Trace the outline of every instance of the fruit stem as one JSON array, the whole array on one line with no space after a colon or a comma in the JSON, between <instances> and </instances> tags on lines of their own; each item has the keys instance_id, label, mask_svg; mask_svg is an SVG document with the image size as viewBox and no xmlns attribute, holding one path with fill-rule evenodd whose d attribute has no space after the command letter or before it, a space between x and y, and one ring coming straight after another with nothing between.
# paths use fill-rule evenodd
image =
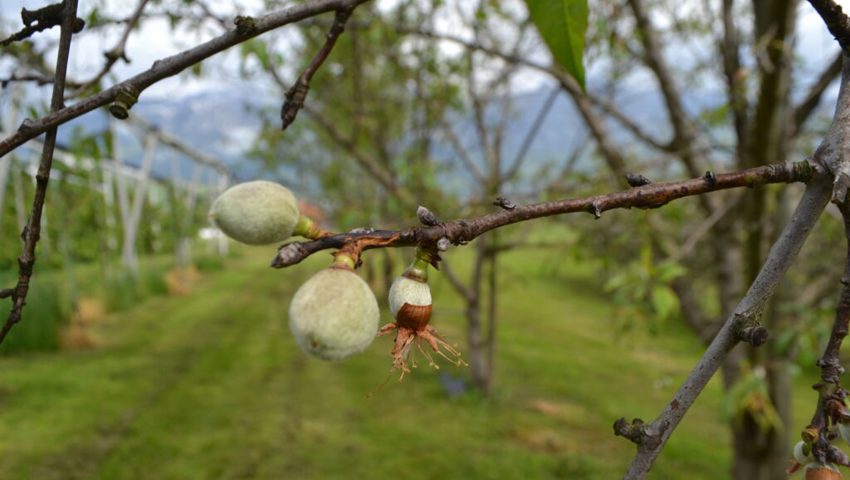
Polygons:
<instances>
[{"instance_id":1,"label":"fruit stem","mask_svg":"<svg viewBox=\"0 0 850 480\"><path fill-rule=\"evenodd\" d=\"M302 214L301 213L293 231L293 235L298 235L313 240L315 240L330 234L331 233L321 228L318 224L308 217Z\"/></svg>"},{"instance_id":2,"label":"fruit stem","mask_svg":"<svg viewBox=\"0 0 850 480\"><path fill-rule=\"evenodd\" d=\"M345 270L354 271L356 264L356 262L352 256L348 253L340 250L334 253L334 259L332 264L330 268L344 269Z\"/></svg>"},{"instance_id":3,"label":"fruit stem","mask_svg":"<svg viewBox=\"0 0 850 480\"><path fill-rule=\"evenodd\" d=\"M426 284L428 280L428 268L431 262L431 255L432 254L418 246L416 250L416 255L413 261L406 269L402 275L406 277Z\"/></svg>"}]
</instances>

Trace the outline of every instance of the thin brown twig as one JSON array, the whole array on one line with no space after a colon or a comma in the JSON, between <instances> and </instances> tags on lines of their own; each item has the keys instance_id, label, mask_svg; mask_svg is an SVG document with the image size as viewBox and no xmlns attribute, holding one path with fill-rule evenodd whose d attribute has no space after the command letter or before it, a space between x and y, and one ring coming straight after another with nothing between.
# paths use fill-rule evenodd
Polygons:
<instances>
[{"instance_id":1,"label":"thin brown twig","mask_svg":"<svg viewBox=\"0 0 850 480\"><path fill-rule=\"evenodd\" d=\"M27 74L19 74L14 73L4 78L0 78L0 88L6 88L10 83L23 82L32 82L40 86L51 84L54 82L54 78L43 75L33 73ZM78 88L81 84L66 79L66 88Z\"/></svg>"},{"instance_id":2,"label":"thin brown twig","mask_svg":"<svg viewBox=\"0 0 850 480\"><path fill-rule=\"evenodd\" d=\"M21 11L21 17L24 27L19 31L0 41L0 46L7 46L15 42L23 40L32 36L33 34L61 25L63 20L64 2L58 2L33 11L28 10L24 7ZM76 33L82 30L85 25L84 21L75 17L72 27L72 33Z\"/></svg>"},{"instance_id":3,"label":"thin brown twig","mask_svg":"<svg viewBox=\"0 0 850 480\"><path fill-rule=\"evenodd\" d=\"M41 220L50 174L58 127L52 127L47 132L36 177L36 187L31 215L21 235L24 242L23 250L18 259L19 273L17 284L12 295L13 305L7 319L0 330L0 344L14 325L21 320L21 313L24 307L35 262L35 250L40 234ZM55 112L63 107L64 92L71 42L76 22L77 0L66 0L62 11L61 28L51 103L51 111Z\"/></svg>"},{"instance_id":4,"label":"thin brown twig","mask_svg":"<svg viewBox=\"0 0 850 480\"><path fill-rule=\"evenodd\" d=\"M439 240L445 238L455 245L467 243L486 232L506 225L549 216L578 212L590 213L598 218L604 211L621 208L656 208L676 199L730 188L751 187L772 183L807 182L815 175L815 168L806 161L790 164L767 165L730 173L710 175L678 182L656 183L609 194L575 199L569 199L519 206L510 210L503 210L476 218L455 220L428 227L415 227L402 230L361 230L327 236L313 241L288 243L282 246L272 264L276 269L296 264L312 254L325 249L350 247L357 252L375 248L419 246L425 248L434 248Z\"/></svg>"},{"instance_id":5,"label":"thin brown twig","mask_svg":"<svg viewBox=\"0 0 850 480\"><path fill-rule=\"evenodd\" d=\"M803 98L789 113L791 128L790 136L796 136L801 130L805 122L816 109L824 93L829 85L837 78L841 71L842 61L842 55L840 52L834 59L821 73Z\"/></svg>"},{"instance_id":6,"label":"thin brown twig","mask_svg":"<svg viewBox=\"0 0 850 480\"><path fill-rule=\"evenodd\" d=\"M123 92L130 92L138 95L150 86L166 78L173 76L211 56L249 39L276 28L324 13L357 6L369 0L316 0L272 12L259 18L238 17L239 25L208 41L177 54L157 61L148 69L105 90L36 120L25 120L16 133L0 141L0 158L27 141L44 133L49 129L62 124L112 102Z\"/></svg>"},{"instance_id":7,"label":"thin brown twig","mask_svg":"<svg viewBox=\"0 0 850 480\"><path fill-rule=\"evenodd\" d=\"M121 59L126 63L130 63L130 60L126 54L125 48L131 31L136 27L145 7L150 0L140 0L136 8L133 13L126 22L124 30L118 42L109 50L104 52L105 62L100 71L87 81L82 82L81 86L77 88L79 93L83 93L96 84L100 82L103 78L112 68L117 61Z\"/></svg>"},{"instance_id":8,"label":"thin brown twig","mask_svg":"<svg viewBox=\"0 0 850 480\"><path fill-rule=\"evenodd\" d=\"M817 362L817 366L821 368L821 381L812 387L818 392L817 404L810 424L806 429L817 433L812 443L812 455L821 463L844 463L842 458L836 458L836 449L830 447L827 433L831 420L833 424L837 422L837 417L844 412L844 405L848 392L841 387L840 377L844 370L841 365L840 352L841 346L850 329L850 204L846 202L839 205L842 214L847 244L847 257L841 282L841 286L831 333L823 354Z\"/></svg>"},{"instance_id":9,"label":"thin brown twig","mask_svg":"<svg viewBox=\"0 0 850 480\"><path fill-rule=\"evenodd\" d=\"M306 68L285 95L286 99L281 110L282 130L286 130L294 121L299 111L303 106L309 90L311 79L330 54L334 47L339 36L344 32L345 26L353 11L353 6L337 10L333 24L327 34L325 42Z\"/></svg>"}]
</instances>

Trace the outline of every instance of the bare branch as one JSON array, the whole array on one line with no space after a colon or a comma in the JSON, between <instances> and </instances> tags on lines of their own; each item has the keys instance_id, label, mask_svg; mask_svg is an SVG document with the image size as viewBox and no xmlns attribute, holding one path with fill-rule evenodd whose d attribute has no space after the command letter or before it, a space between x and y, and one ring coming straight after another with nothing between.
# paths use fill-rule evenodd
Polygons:
<instances>
[{"instance_id":1,"label":"bare branch","mask_svg":"<svg viewBox=\"0 0 850 480\"><path fill-rule=\"evenodd\" d=\"M723 61L723 71L726 82L727 93L732 111L738 146L739 156L746 151L748 131L748 117L747 112L748 102L746 94L746 78L741 68L739 52L739 36L734 20L734 0L723 0L722 10L723 35L720 45L720 51Z\"/></svg>"},{"instance_id":2,"label":"bare branch","mask_svg":"<svg viewBox=\"0 0 850 480\"><path fill-rule=\"evenodd\" d=\"M840 52L831 63L824 70L819 76L816 82L810 88L801 102L792 109L790 124L790 136L796 136L800 131L805 123L818 105L826 89L839 75L841 71L842 59L842 55Z\"/></svg>"},{"instance_id":3,"label":"bare branch","mask_svg":"<svg viewBox=\"0 0 850 480\"><path fill-rule=\"evenodd\" d=\"M507 172L504 177L507 180L513 178L517 173L527 156L527 152L540 130L542 124L555 102L561 90L558 88L552 90L526 133L516 154Z\"/></svg>"},{"instance_id":4,"label":"bare branch","mask_svg":"<svg viewBox=\"0 0 850 480\"><path fill-rule=\"evenodd\" d=\"M636 20L637 28L645 50L646 63L653 72L659 84L674 131L674 139L670 147L681 152L680 157L690 175L695 176L699 174L700 170L708 166L705 158L695 149L696 145L697 134L692 123L686 113L680 93L672 78L669 67L664 59L660 41L657 36L657 32L651 23L641 0L629 0Z\"/></svg>"},{"instance_id":5,"label":"bare branch","mask_svg":"<svg viewBox=\"0 0 850 480\"><path fill-rule=\"evenodd\" d=\"M21 236L24 242L23 250L18 259L19 273L17 284L12 294L13 302L12 308L0 332L0 344L13 326L20 321L23 308L24 307L35 262L35 248L40 236L41 219L53 157L57 134L57 127L52 127L47 132L36 177L36 190L34 195L32 212ZM51 102L51 111L58 111L63 105L66 74L72 37L75 30L77 5L77 0L66 0L61 11L61 28Z\"/></svg>"},{"instance_id":6,"label":"bare branch","mask_svg":"<svg viewBox=\"0 0 850 480\"><path fill-rule=\"evenodd\" d=\"M849 415L844 406L848 392L841 387L840 378L845 369L841 366L840 352L843 341L850 330L850 205L845 202L839 205L842 214L847 244L847 257L841 282L842 286L838 300L832 330L823 354L817 363L821 370L821 382L813 386L818 392L818 401L810 425L805 429L812 432L812 454L815 459L824 463L828 461L832 463L836 459L828 458L832 450L827 434L830 421L837 423L847 419L837 417Z\"/></svg>"},{"instance_id":7,"label":"bare branch","mask_svg":"<svg viewBox=\"0 0 850 480\"><path fill-rule=\"evenodd\" d=\"M383 186L386 190L394 195L400 201L408 206L416 206L416 202L410 192L398 185L394 178L374 159L360 151L353 140L346 138L343 134L336 126L317 111L306 104L303 108L311 117L328 135L333 141L350 153L351 153L355 160L363 169Z\"/></svg>"},{"instance_id":8,"label":"bare branch","mask_svg":"<svg viewBox=\"0 0 850 480\"><path fill-rule=\"evenodd\" d=\"M60 2L46 6L37 10L31 11L24 8L21 11L21 17L24 24L24 28L8 37L0 42L0 46L7 46L14 42L23 40L30 37L35 33L49 29L62 24L63 20L64 2ZM73 27L73 33L77 33L84 28L85 22L81 19L75 17Z\"/></svg>"},{"instance_id":9,"label":"bare branch","mask_svg":"<svg viewBox=\"0 0 850 480\"><path fill-rule=\"evenodd\" d=\"M721 365L729 352L741 340L740 331L756 322L763 308L798 253L827 203L831 192L829 175L819 175L814 178L808 186L795 212L771 250L761 270L746 294L726 321L699 361L659 416L653 422L646 424L641 423L638 427L640 435L631 435L637 438L638 450L624 479L643 479L674 430L708 382Z\"/></svg>"},{"instance_id":10,"label":"bare branch","mask_svg":"<svg viewBox=\"0 0 850 480\"><path fill-rule=\"evenodd\" d=\"M655 149L666 152L675 153L676 147L670 142L662 142L654 138L648 133L636 122L629 117L611 102L592 94L586 92L586 95L592 104L593 104L628 130L632 135Z\"/></svg>"},{"instance_id":11,"label":"bare branch","mask_svg":"<svg viewBox=\"0 0 850 480\"><path fill-rule=\"evenodd\" d=\"M327 35L325 42L310 63L290 89L285 94L286 99L281 110L282 130L286 130L289 125L294 121L299 111L303 106L310 87L310 82L315 73L328 57L340 35L344 32L345 26L356 4L348 7L337 10L334 22Z\"/></svg>"},{"instance_id":12,"label":"bare branch","mask_svg":"<svg viewBox=\"0 0 850 480\"><path fill-rule=\"evenodd\" d=\"M809 0L809 2L815 9L824 21L831 34L835 37L842 49L846 52L850 47L850 18L846 15L838 4L832 0Z\"/></svg>"},{"instance_id":13,"label":"bare branch","mask_svg":"<svg viewBox=\"0 0 850 480\"><path fill-rule=\"evenodd\" d=\"M451 125L444 125L443 129L444 135L458 155L458 157L471 174L475 177L478 183L482 184L486 183L486 177L478 165L476 165L466 148L464 148Z\"/></svg>"},{"instance_id":14,"label":"bare branch","mask_svg":"<svg viewBox=\"0 0 850 480\"><path fill-rule=\"evenodd\" d=\"M43 75L31 73L29 74L16 74L14 73L5 78L0 78L0 87L5 88L11 83L20 82L32 82L40 86L48 85L53 83L54 78ZM66 87L72 89L79 88L80 84L72 81L66 80Z\"/></svg>"},{"instance_id":15,"label":"bare branch","mask_svg":"<svg viewBox=\"0 0 850 480\"><path fill-rule=\"evenodd\" d=\"M241 17L237 28L229 30L221 35L188 50L155 62L150 69L144 71L99 93L84 99L77 103L49 114L37 120L26 120L16 133L0 141L0 156L4 155L25 142L45 132L50 128L57 126L114 101L123 92L138 95L151 85L166 78L173 76L213 55L249 39L276 28L327 12L359 5L369 0L317 0L276 11L259 18Z\"/></svg>"},{"instance_id":16,"label":"bare branch","mask_svg":"<svg viewBox=\"0 0 850 480\"><path fill-rule=\"evenodd\" d=\"M130 34L137 24L142 15L144 8L150 0L140 0L136 8L133 13L126 22L125 28L119 40L114 47L104 53L105 59L105 64L97 74L89 80L82 83L78 90L81 94L94 85L101 81L119 59L121 59L126 63L130 63L130 59L126 55L125 47Z\"/></svg>"},{"instance_id":17,"label":"bare branch","mask_svg":"<svg viewBox=\"0 0 850 480\"><path fill-rule=\"evenodd\" d=\"M134 124L147 133L155 136L159 142L170 147L192 159L197 163L207 166L215 170L229 180L231 179L232 175L229 168L223 163L216 158L189 146L179 139L153 126L146 121L139 117L133 117L129 122Z\"/></svg>"},{"instance_id":18,"label":"bare branch","mask_svg":"<svg viewBox=\"0 0 850 480\"><path fill-rule=\"evenodd\" d=\"M290 243L282 246L272 265L277 269L295 264L312 254L322 250L346 246L348 250L356 252L377 248L418 246L428 249L435 249L436 242L442 238L447 238L455 245L464 244L489 231L507 225L549 216L578 212L585 212L600 216L604 211L621 208L657 208L673 200L719 190L742 187L752 187L771 183L808 182L815 174L815 168L805 161L792 164L769 165L730 173L718 174L712 178L703 177L677 182L657 183L605 195L599 195L576 199L567 199L520 206L475 218L450 221L431 227L415 227L402 230L379 230L357 231L332 235L311 241Z\"/></svg>"}]
</instances>

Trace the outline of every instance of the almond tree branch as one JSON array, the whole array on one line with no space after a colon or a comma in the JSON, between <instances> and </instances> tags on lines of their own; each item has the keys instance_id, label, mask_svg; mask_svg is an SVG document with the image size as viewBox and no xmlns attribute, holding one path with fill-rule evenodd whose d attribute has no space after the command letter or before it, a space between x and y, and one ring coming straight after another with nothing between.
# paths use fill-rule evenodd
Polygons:
<instances>
[{"instance_id":1,"label":"almond tree branch","mask_svg":"<svg viewBox=\"0 0 850 480\"><path fill-rule=\"evenodd\" d=\"M446 124L443 127L444 136L449 142L461 161L470 173L474 176L478 183L482 184L486 184L486 177L478 165L476 165L466 148L465 149L454 131L452 125Z\"/></svg>"},{"instance_id":2,"label":"almond tree branch","mask_svg":"<svg viewBox=\"0 0 850 480\"><path fill-rule=\"evenodd\" d=\"M57 135L57 127L52 127L47 131L38 170L36 174L36 187L31 215L21 235L24 244L23 250L18 259L19 273L17 284L11 295L13 304L7 319L0 330L0 344L14 325L21 320L21 314L24 307L35 262L35 248L40 236L41 218L47 190ZM61 12L61 28L50 109L54 112L62 108L63 104L66 77L72 37L76 24L77 0L65 0Z\"/></svg>"},{"instance_id":3,"label":"almond tree branch","mask_svg":"<svg viewBox=\"0 0 850 480\"><path fill-rule=\"evenodd\" d=\"M774 244L761 270L746 294L726 321L697 364L680 387L674 397L655 420L647 424L637 419L630 424L624 419L618 420L614 426L615 434L625 437L638 444L637 452L625 477L630 480L644 478L676 427L711 378L716 372L731 349L744 339L742 334L747 328L756 325L762 310L801 248L830 198L831 188L829 175L816 175L809 184L796 210L780 236Z\"/></svg>"},{"instance_id":4,"label":"almond tree branch","mask_svg":"<svg viewBox=\"0 0 850 480\"><path fill-rule=\"evenodd\" d=\"M333 24L326 37L326 41L306 68L285 95L285 101L281 110L282 130L286 130L294 121L299 111L303 106L309 90L311 79L330 54L337 40L344 30L347 22L357 4L345 8L337 9Z\"/></svg>"},{"instance_id":5,"label":"almond tree branch","mask_svg":"<svg viewBox=\"0 0 850 480\"><path fill-rule=\"evenodd\" d=\"M356 252L376 248L419 246L428 249L435 249L439 240L444 239L455 245L465 244L488 231L511 224L549 216L578 212L592 213L597 219L604 211L620 208L656 208L676 199L730 188L751 187L772 183L807 182L815 176L815 168L807 161L790 164L768 165L729 173L706 176L678 182L656 183L609 194L575 199L567 199L520 206L474 218L455 220L428 227L415 227L402 230L385 230L359 229L351 232L331 235L313 241L288 243L280 247L278 254L272 262L272 267L281 268L298 263L313 253L326 249L346 247L347 251Z\"/></svg>"},{"instance_id":6,"label":"almond tree branch","mask_svg":"<svg viewBox=\"0 0 850 480\"><path fill-rule=\"evenodd\" d=\"M817 107L826 89L839 75L841 71L842 61L842 55L840 52L831 63L824 70L819 76L816 82L810 88L801 102L792 109L789 131L789 135L793 137L799 133L805 123Z\"/></svg>"},{"instance_id":7,"label":"almond tree branch","mask_svg":"<svg viewBox=\"0 0 850 480\"><path fill-rule=\"evenodd\" d=\"M141 17L145 7L150 0L140 0L136 8L127 21L123 32L119 40L114 47L104 53L105 59L105 64L97 74L89 80L84 82L77 90L82 94L91 87L101 81L119 59L121 59L126 63L130 63L130 59L126 55L125 49L127 41L131 32L135 27Z\"/></svg>"},{"instance_id":8,"label":"almond tree branch","mask_svg":"<svg viewBox=\"0 0 850 480\"><path fill-rule=\"evenodd\" d=\"M734 21L734 0L722 0L722 11L723 35L720 45L720 51L723 61L723 71L726 82L727 93L732 111L738 146L739 156L745 152L747 143L748 117L747 112L748 104L746 86L746 77L741 70L739 50L739 33Z\"/></svg>"},{"instance_id":9,"label":"almond tree branch","mask_svg":"<svg viewBox=\"0 0 850 480\"><path fill-rule=\"evenodd\" d=\"M812 387L818 392L818 398L811 422L802 432L803 439L810 445L812 457L822 464L835 464L850 466L850 458L830 441L835 433L830 434L830 427L846 422L850 417L845 402L849 392L841 386L840 377L845 370L841 365L840 352L841 346L850 329L850 205L846 201L839 204L848 243L848 252L843 274L840 282L842 286L837 304L835 317L830 336L822 357L816 362L821 370L821 381ZM797 470L801 465L793 461L789 473Z\"/></svg>"},{"instance_id":10,"label":"almond tree branch","mask_svg":"<svg viewBox=\"0 0 850 480\"><path fill-rule=\"evenodd\" d=\"M309 106L305 105L303 108L310 116L326 133L336 144L343 148L351 154L360 166L389 192L393 194L398 200L409 207L414 207L416 203L410 191L398 185L394 178L373 158L365 154L358 148L353 140L345 137L335 124L330 121L319 112Z\"/></svg>"},{"instance_id":11,"label":"almond tree branch","mask_svg":"<svg viewBox=\"0 0 850 480\"><path fill-rule=\"evenodd\" d=\"M32 82L39 86L51 84L54 82L54 78L43 75L33 73L25 74L19 74L14 73L4 78L0 78L0 87L5 88L11 83L20 82ZM66 87L73 89L79 88L80 84L66 79Z\"/></svg>"},{"instance_id":12,"label":"almond tree branch","mask_svg":"<svg viewBox=\"0 0 850 480\"><path fill-rule=\"evenodd\" d=\"M840 377L844 370L841 364L840 354L841 346L850 329L850 204L844 202L839 207L842 214L848 246L847 258L841 282L842 286L837 304L835 317L831 333L823 354L817 363L821 370L821 382L813 386L819 393L816 408L808 430L818 433L813 436L812 456L822 463L835 463L846 465L846 455L836 454L840 451L830 445L827 434L830 421L837 424L841 415L849 415L844 406L848 392L841 387Z\"/></svg>"},{"instance_id":13,"label":"almond tree branch","mask_svg":"<svg viewBox=\"0 0 850 480\"><path fill-rule=\"evenodd\" d=\"M0 41L0 46L7 46L14 42L23 40L30 37L35 33L49 29L57 26L61 26L63 21L64 2L60 2L32 11L23 8L21 11L21 18L25 28ZM85 25L84 21L75 17L71 32L76 33L82 30Z\"/></svg>"},{"instance_id":14,"label":"almond tree branch","mask_svg":"<svg viewBox=\"0 0 850 480\"><path fill-rule=\"evenodd\" d=\"M232 176L230 170L226 165L216 158L192 147L183 142L182 140L170 134L155 127L140 117L134 117L128 121L144 131L147 134L155 136L159 142L170 147L188 157L197 163L210 167L224 177L229 181Z\"/></svg>"},{"instance_id":15,"label":"almond tree branch","mask_svg":"<svg viewBox=\"0 0 850 480\"><path fill-rule=\"evenodd\" d=\"M664 59L661 44L656 31L649 18L644 8L642 0L628 0L635 17L638 34L642 41L647 65L653 72L657 80L666 105L671 124L674 130L674 139L671 146L674 150L682 151L680 157L690 175L694 176L699 174L701 168L705 168L708 164L706 160L696 149L697 133L685 110L680 93L672 77L669 67Z\"/></svg>"},{"instance_id":16,"label":"almond tree branch","mask_svg":"<svg viewBox=\"0 0 850 480\"><path fill-rule=\"evenodd\" d=\"M567 81L569 87L564 87L570 93L577 92L586 97L588 103L598 108L617 121L637 138L660 151L671 151L675 149L669 144L659 141L646 132L633 120L626 115L610 102L582 90L572 77L556 67L544 65L514 53L508 53L485 45L478 40L470 41L457 36L414 27L396 26L395 30L400 33L414 35L432 39L451 42L470 50L478 51L510 63L514 63L552 76L562 84Z\"/></svg>"},{"instance_id":17,"label":"almond tree branch","mask_svg":"<svg viewBox=\"0 0 850 480\"><path fill-rule=\"evenodd\" d=\"M512 179L518 172L524 161L527 157L528 150L539 132L542 124L554 104L557 97L560 92L560 88L555 88L550 93L525 135L517 152L507 172L504 176L504 180Z\"/></svg>"},{"instance_id":18,"label":"almond tree branch","mask_svg":"<svg viewBox=\"0 0 850 480\"><path fill-rule=\"evenodd\" d=\"M821 17L824 21L828 29L838 42L841 47L846 53L850 48L850 18L843 11L841 7L834 0L809 0L809 2Z\"/></svg>"},{"instance_id":19,"label":"almond tree branch","mask_svg":"<svg viewBox=\"0 0 850 480\"><path fill-rule=\"evenodd\" d=\"M369 0L316 0L276 11L259 18L239 17L235 20L236 27L206 42L180 53L157 61L148 69L99 93L86 98L72 105L58 110L36 120L25 120L16 133L0 141L0 156L3 156L27 141L44 133L48 130L116 100L120 93L123 97L135 100L145 89L157 82L177 74L189 67L244 41L276 28L324 13L357 6Z\"/></svg>"}]
</instances>

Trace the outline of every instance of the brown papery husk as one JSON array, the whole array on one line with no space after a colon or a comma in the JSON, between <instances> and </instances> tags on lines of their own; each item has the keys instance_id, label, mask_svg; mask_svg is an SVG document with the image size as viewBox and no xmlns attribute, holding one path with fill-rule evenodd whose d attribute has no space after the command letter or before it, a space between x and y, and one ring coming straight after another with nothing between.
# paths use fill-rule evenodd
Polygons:
<instances>
[{"instance_id":1,"label":"brown papery husk","mask_svg":"<svg viewBox=\"0 0 850 480\"><path fill-rule=\"evenodd\" d=\"M422 306L405 303L398 312L396 316L396 324L398 328L406 328L416 332L422 331L428 324L430 320L432 312L432 305L428 305Z\"/></svg>"},{"instance_id":2,"label":"brown papery husk","mask_svg":"<svg viewBox=\"0 0 850 480\"><path fill-rule=\"evenodd\" d=\"M829 468L823 467L818 468L806 469L805 480L841 480L842 476L840 472Z\"/></svg>"}]
</instances>

